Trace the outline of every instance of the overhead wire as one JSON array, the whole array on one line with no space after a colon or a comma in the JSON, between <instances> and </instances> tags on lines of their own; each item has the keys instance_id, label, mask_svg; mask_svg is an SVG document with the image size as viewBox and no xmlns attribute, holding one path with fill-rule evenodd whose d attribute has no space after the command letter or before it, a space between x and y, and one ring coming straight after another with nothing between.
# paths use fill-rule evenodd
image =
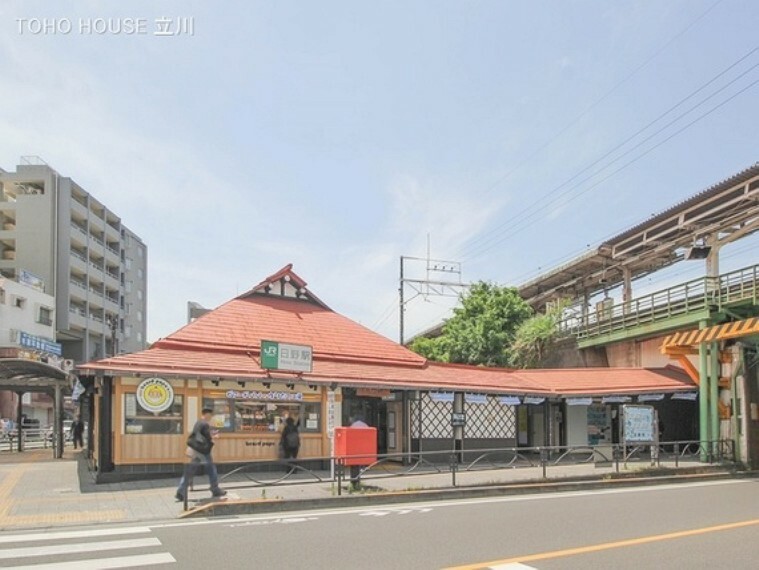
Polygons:
<instances>
[{"instance_id":1,"label":"overhead wire","mask_svg":"<svg viewBox=\"0 0 759 570\"><path fill-rule=\"evenodd\" d=\"M480 245L472 247L473 242L458 251L457 255L469 257L475 252L496 240L500 240L505 232L509 237L515 233L512 221L519 225L532 218L538 212L555 203L557 200L549 200L543 207L541 204L596 165L644 132L689 100L754 54L759 52L759 46L756 46L733 63L663 112L654 119L608 151L600 157L548 192L485 234L478 238ZM577 188L593 178L647 142L744 77L759 66L757 62L724 85L700 101L618 156L592 174L571 187L570 190ZM566 191L557 195L560 196L566 195Z\"/></svg>"}]
</instances>

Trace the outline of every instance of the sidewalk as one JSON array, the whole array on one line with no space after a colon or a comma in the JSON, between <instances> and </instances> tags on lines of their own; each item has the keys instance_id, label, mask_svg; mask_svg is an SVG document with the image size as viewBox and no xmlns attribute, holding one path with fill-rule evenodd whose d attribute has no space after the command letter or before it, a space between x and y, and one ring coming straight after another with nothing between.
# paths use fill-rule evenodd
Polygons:
<instances>
[{"instance_id":1,"label":"sidewalk","mask_svg":"<svg viewBox=\"0 0 759 570\"><path fill-rule=\"evenodd\" d=\"M80 524L147 521L174 519L182 512L182 505L174 500L176 479L164 479L96 485L79 453L67 448L64 460L51 460L48 449L0 457L0 530ZM277 479L278 474L239 474L226 478L222 483L229 493L229 500L295 500L336 498L337 490L327 472L317 472L324 482L306 483L315 480L310 474L298 474L292 482L268 487L256 486L251 477L261 480ZM372 476L367 476L362 480L369 493L387 491L393 492L451 488L451 474L444 465L441 473L413 474L389 478L379 475L402 471L400 466L392 466ZM461 487L534 482L544 482L541 467L526 467L517 469L489 469L457 473L457 485ZM614 465L598 467L592 464L551 466L548 470L548 481L609 477L614 470ZM197 477L196 490L190 493L191 507L206 500L209 495L206 477ZM629 465L623 472L630 473L648 468L648 462ZM680 469L704 465L694 461L680 462ZM662 463L662 468L674 468L674 463Z\"/></svg>"}]
</instances>

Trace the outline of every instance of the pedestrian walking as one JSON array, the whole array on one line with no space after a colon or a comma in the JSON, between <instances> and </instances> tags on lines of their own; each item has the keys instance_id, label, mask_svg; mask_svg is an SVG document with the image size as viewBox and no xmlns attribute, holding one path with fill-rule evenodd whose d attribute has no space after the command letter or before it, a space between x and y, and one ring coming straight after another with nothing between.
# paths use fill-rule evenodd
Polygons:
<instances>
[{"instance_id":1,"label":"pedestrian walking","mask_svg":"<svg viewBox=\"0 0 759 570\"><path fill-rule=\"evenodd\" d=\"M81 416L77 416L77 417L72 424L71 428L71 432L73 441L74 449L80 448L84 448L83 442L84 424L82 421Z\"/></svg>"},{"instance_id":2,"label":"pedestrian walking","mask_svg":"<svg viewBox=\"0 0 759 570\"><path fill-rule=\"evenodd\" d=\"M228 493L219 487L217 470L212 458L212 449L214 445L214 440L218 435L217 431L212 432L210 428L210 422L213 415L213 410L205 407L202 411L202 417L195 424L188 438L186 454L189 460L185 467L184 472L174 497L179 501L184 501L187 494L188 484L194 475L198 465L205 464L213 497L223 497Z\"/></svg>"},{"instance_id":3,"label":"pedestrian walking","mask_svg":"<svg viewBox=\"0 0 759 570\"><path fill-rule=\"evenodd\" d=\"M282 458L286 460L293 459L297 459L300 446L300 439L298 427L292 417L288 417L285 422L285 425L281 433L280 443L280 447ZM295 470L291 462L290 474Z\"/></svg>"}]
</instances>

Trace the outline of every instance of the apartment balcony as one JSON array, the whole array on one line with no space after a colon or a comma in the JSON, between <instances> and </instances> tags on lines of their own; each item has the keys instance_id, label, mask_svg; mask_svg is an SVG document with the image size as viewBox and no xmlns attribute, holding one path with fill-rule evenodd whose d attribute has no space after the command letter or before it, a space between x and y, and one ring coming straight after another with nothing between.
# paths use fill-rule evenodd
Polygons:
<instances>
[{"instance_id":1,"label":"apartment balcony","mask_svg":"<svg viewBox=\"0 0 759 570\"><path fill-rule=\"evenodd\" d=\"M104 296L106 307L107 309L118 312L119 308L119 301L118 294L114 297L108 294L106 294L105 298Z\"/></svg>"},{"instance_id":2,"label":"apartment balcony","mask_svg":"<svg viewBox=\"0 0 759 570\"><path fill-rule=\"evenodd\" d=\"M86 300L87 297L88 287L85 281L80 280L72 278L70 281L69 293L71 297L76 297L82 300Z\"/></svg>"},{"instance_id":3,"label":"apartment balcony","mask_svg":"<svg viewBox=\"0 0 759 570\"><path fill-rule=\"evenodd\" d=\"M106 260L116 265L120 265L120 253L118 249L113 247L110 245L106 245L105 256Z\"/></svg>"},{"instance_id":4,"label":"apartment balcony","mask_svg":"<svg viewBox=\"0 0 759 570\"><path fill-rule=\"evenodd\" d=\"M0 256L0 260L9 261L15 261L16 259L16 253L15 249L5 249Z\"/></svg>"},{"instance_id":5,"label":"apartment balcony","mask_svg":"<svg viewBox=\"0 0 759 570\"><path fill-rule=\"evenodd\" d=\"M70 305L69 312L69 327L74 328L79 328L83 329L87 328L87 314L85 308L74 305Z\"/></svg>"},{"instance_id":6,"label":"apartment balcony","mask_svg":"<svg viewBox=\"0 0 759 570\"><path fill-rule=\"evenodd\" d=\"M112 272L106 269L105 276L105 282L106 286L116 290L120 290L120 284L119 277L117 272Z\"/></svg>"},{"instance_id":7,"label":"apartment balcony","mask_svg":"<svg viewBox=\"0 0 759 570\"><path fill-rule=\"evenodd\" d=\"M86 255L75 250L71 250L70 261L71 267L75 269L81 273L88 273L88 263Z\"/></svg>"},{"instance_id":8,"label":"apartment balcony","mask_svg":"<svg viewBox=\"0 0 759 570\"><path fill-rule=\"evenodd\" d=\"M88 263L89 267L90 267L90 271L94 269L95 270L100 273L103 273L105 270L104 264L102 259L98 260L96 260L90 259Z\"/></svg>"},{"instance_id":9,"label":"apartment balcony","mask_svg":"<svg viewBox=\"0 0 759 570\"><path fill-rule=\"evenodd\" d=\"M92 233L90 233L90 240L96 244L104 248L105 247L105 243L101 236L99 237Z\"/></svg>"},{"instance_id":10,"label":"apartment balcony","mask_svg":"<svg viewBox=\"0 0 759 570\"><path fill-rule=\"evenodd\" d=\"M74 198L70 203L70 207L71 211L76 213L82 218L87 219L88 215L88 209L86 204L81 203L78 199Z\"/></svg>"},{"instance_id":11,"label":"apartment balcony","mask_svg":"<svg viewBox=\"0 0 759 570\"><path fill-rule=\"evenodd\" d=\"M120 222L112 220L109 220L105 225L106 237L107 237L116 241L120 241L121 237L120 232Z\"/></svg>"}]
</instances>

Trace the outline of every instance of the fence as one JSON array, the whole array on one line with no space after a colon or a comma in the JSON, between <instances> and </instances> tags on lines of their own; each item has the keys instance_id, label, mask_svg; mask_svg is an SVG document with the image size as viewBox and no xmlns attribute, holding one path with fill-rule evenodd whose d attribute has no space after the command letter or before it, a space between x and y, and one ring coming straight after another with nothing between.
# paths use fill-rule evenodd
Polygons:
<instances>
[{"instance_id":1,"label":"fence","mask_svg":"<svg viewBox=\"0 0 759 570\"><path fill-rule=\"evenodd\" d=\"M538 478L548 479L551 470L561 466L587 464L604 464L618 473L630 463L650 463L650 467L660 467L668 463L678 469L684 462L703 462L711 464L735 464L736 460L733 440L717 440L705 442L687 440L664 442L657 445L635 445L514 447L456 451L439 451L385 454L377 456L334 456L296 460L256 461L244 464L221 476L220 482L242 477L245 481L236 483L234 488L262 488L293 485L316 484L333 484L337 495L342 495L344 483L349 481L355 487L359 480L366 484L383 479L425 475L446 475L450 478L444 487L457 487L460 474L485 471L532 468L538 472ZM349 475L346 470L349 460L371 459L371 464L361 467ZM190 481L189 490L195 490L192 484L194 465L187 464L185 474ZM188 509L188 492L183 496L184 510ZM309 467L314 465L329 466L321 469Z\"/></svg>"},{"instance_id":2,"label":"fence","mask_svg":"<svg viewBox=\"0 0 759 570\"><path fill-rule=\"evenodd\" d=\"M613 306L601 307L585 316L575 315L563 319L558 326L563 333L575 336L579 339L589 338L612 333L688 314L710 310L720 311L733 304L746 301L756 304L759 302L759 264L726 273L716 277L702 277Z\"/></svg>"}]
</instances>

